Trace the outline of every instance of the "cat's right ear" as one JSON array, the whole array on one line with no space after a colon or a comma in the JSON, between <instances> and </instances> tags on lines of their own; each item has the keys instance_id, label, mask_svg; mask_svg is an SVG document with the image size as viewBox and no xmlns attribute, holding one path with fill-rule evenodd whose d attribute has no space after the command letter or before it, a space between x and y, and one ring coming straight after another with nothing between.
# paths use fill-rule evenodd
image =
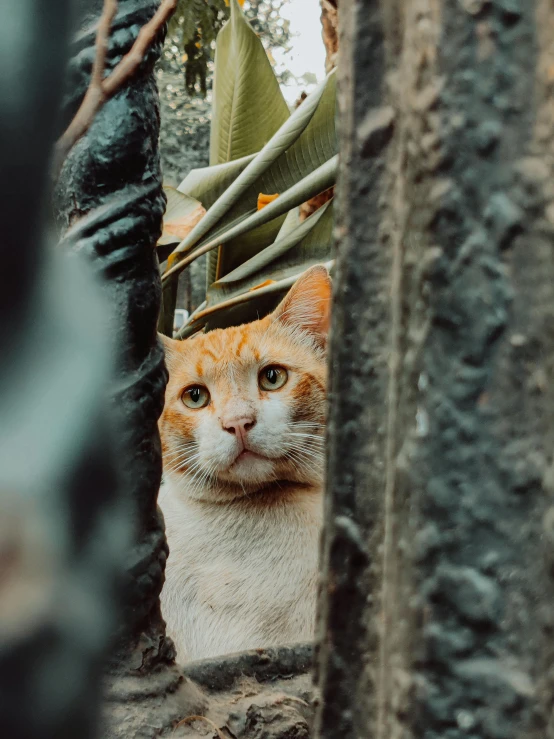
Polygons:
<instances>
[{"instance_id":1,"label":"cat's right ear","mask_svg":"<svg viewBox=\"0 0 554 739\"><path fill-rule=\"evenodd\" d=\"M158 337L164 349L165 359L166 364L167 368L171 371L171 369L177 359L179 354L178 349L180 342L176 340L170 338L158 332Z\"/></svg>"},{"instance_id":2,"label":"cat's right ear","mask_svg":"<svg viewBox=\"0 0 554 739\"><path fill-rule=\"evenodd\" d=\"M331 281L327 270L324 266L318 265L309 269L299 277L272 315L274 319L279 321L288 326L302 330L312 335L320 344L325 344L329 328L332 291Z\"/></svg>"}]
</instances>

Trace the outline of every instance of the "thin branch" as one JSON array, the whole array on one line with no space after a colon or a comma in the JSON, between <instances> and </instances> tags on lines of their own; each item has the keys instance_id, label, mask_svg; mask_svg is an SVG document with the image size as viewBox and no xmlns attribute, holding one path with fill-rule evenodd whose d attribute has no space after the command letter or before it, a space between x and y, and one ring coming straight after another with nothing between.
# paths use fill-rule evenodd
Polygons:
<instances>
[{"instance_id":1,"label":"thin branch","mask_svg":"<svg viewBox=\"0 0 554 739\"><path fill-rule=\"evenodd\" d=\"M96 37L96 53L88 89L78 110L68 127L56 144L55 160L57 174L67 155L75 143L89 127L97 111L104 102L103 80L108 44L108 38L112 23L117 11L117 0L104 0L104 5L101 17L99 21Z\"/></svg>"},{"instance_id":2,"label":"thin branch","mask_svg":"<svg viewBox=\"0 0 554 739\"><path fill-rule=\"evenodd\" d=\"M117 12L117 0L104 0L104 5L102 14L98 26L96 38L96 53L91 75L90 87L95 87L102 88L108 45L109 35L113 21Z\"/></svg>"},{"instance_id":3,"label":"thin branch","mask_svg":"<svg viewBox=\"0 0 554 739\"><path fill-rule=\"evenodd\" d=\"M66 157L75 144L87 131L101 107L119 90L122 85L132 77L143 60L148 49L156 37L161 28L175 11L178 0L163 0L153 17L140 31L131 49L116 66L108 77L104 78L105 64L108 47L108 37L117 9L117 0L104 0L104 6L98 26L95 45L96 53L89 86L77 113L66 130L58 140L55 149L54 171L57 176Z\"/></svg>"},{"instance_id":4,"label":"thin branch","mask_svg":"<svg viewBox=\"0 0 554 739\"><path fill-rule=\"evenodd\" d=\"M103 84L104 93L108 98L112 96L126 80L130 78L143 60L145 55L161 28L173 14L177 6L178 0L164 0L150 21L142 27L130 51L123 58Z\"/></svg>"}]
</instances>

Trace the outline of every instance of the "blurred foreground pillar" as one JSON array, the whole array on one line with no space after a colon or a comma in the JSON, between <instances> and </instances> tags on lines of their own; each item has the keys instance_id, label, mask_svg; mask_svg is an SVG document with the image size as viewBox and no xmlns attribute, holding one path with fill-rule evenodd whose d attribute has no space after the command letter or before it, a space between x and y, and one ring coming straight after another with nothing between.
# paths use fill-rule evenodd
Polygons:
<instances>
[{"instance_id":1,"label":"blurred foreground pillar","mask_svg":"<svg viewBox=\"0 0 554 739\"><path fill-rule=\"evenodd\" d=\"M554 737L554 396L554 5L548 0L354 0L341 6L340 70L341 154L337 298L333 319L328 510L321 605L318 677L323 696L318 725L321 736L432 739Z\"/></svg>"},{"instance_id":2,"label":"blurred foreground pillar","mask_svg":"<svg viewBox=\"0 0 554 739\"><path fill-rule=\"evenodd\" d=\"M3 194L0 206L0 643L0 736L18 739L92 739L97 736L103 662L117 613L114 603L129 534L129 519L118 484L113 417L105 392L114 362L105 330L108 312L83 261L60 255L49 238L50 159L58 122L71 9L65 0L20 0L0 5L0 46L2 53L0 96L0 167Z\"/></svg>"}]
</instances>

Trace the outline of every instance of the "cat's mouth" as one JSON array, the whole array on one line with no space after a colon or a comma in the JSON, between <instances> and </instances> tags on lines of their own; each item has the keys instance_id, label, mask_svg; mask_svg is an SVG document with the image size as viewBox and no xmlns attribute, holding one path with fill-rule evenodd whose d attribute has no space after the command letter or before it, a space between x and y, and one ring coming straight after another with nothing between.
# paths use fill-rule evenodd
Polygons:
<instances>
[{"instance_id":1,"label":"cat's mouth","mask_svg":"<svg viewBox=\"0 0 554 739\"><path fill-rule=\"evenodd\" d=\"M249 449L244 448L237 456L232 464L236 464L237 462L253 460L265 460L268 458L263 455L253 451Z\"/></svg>"},{"instance_id":2,"label":"cat's mouth","mask_svg":"<svg viewBox=\"0 0 554 739\"><path fill-rule=\"evenodd\" d=\"M257 484L264 481L273 475L274 461L269 457L263 454L244 447L235 457L224 472L222 469L223 477L228 477L231 481L243 484Z\"/></svg>"}]
</instances>

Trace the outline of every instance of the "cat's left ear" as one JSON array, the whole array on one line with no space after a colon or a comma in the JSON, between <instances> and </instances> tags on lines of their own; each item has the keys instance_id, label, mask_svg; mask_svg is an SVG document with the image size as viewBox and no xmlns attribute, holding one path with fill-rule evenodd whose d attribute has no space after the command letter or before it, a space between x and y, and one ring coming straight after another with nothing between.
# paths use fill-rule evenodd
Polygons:
<instances>
[{"instance_id":1,"label":"cat's left ear","mask_svg":"<svg viewBox=\"0 0 554 739\"><path fill-rule=\"evenodd\" d=\"M171 371L172 365L179 355L178 349L180 342L164 335L158 332L158 337L164 349L165 359L166 364L167 368Z\"/></svg>"},{"instance_id":2,"label":"cat's left ear","mask_svg":"<svg viewBox=\"0 0 554 739\"><path fill-rule=\"evenodd\" d=\"M332 285L327 269L319 265L307 270L296 282L271 316L275 319L288 326L300 329L312 335L320 343L325 344L330 324Z\"/></svg>"}]
</instances>

